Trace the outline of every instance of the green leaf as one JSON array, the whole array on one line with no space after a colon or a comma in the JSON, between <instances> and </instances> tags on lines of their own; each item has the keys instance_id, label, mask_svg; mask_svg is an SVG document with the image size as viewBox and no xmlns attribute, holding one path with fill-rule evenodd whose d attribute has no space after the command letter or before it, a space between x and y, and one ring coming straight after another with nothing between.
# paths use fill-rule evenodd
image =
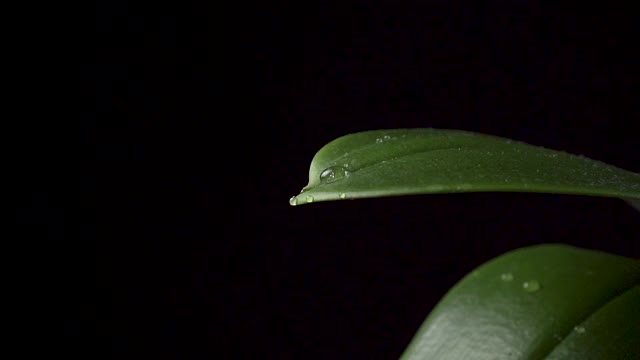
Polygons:
<instances>
[{"instance_id":1,"label":"green leaf","mask_svg":"<svg viewBox=\"0 0 640 360\"><path fill-rule=\"evenodd\" d=\"M550 359L557 360L580 359L637 359L640 349L640 261L601 252L554 244L530 247L516 250L489 261L465 277L450 290L427 318L403 355L401 359L475 359Z\"/></svg>"},{"instance_id":2,"label":"green leaf","mask_svg":"<svg viewBox=\"0 0 640 360\"><path fill-rule=\"evenodd\" d=\"M322 201L417 194L492 191L535 192L572 194L640 199L640 175L594 160L494 136L455 130L419 129L397 129L368 131L343 136L324 146L314 157L309 172L309 183L300 194L289 199L292 205Z\"/></svg>"}]
</instances>

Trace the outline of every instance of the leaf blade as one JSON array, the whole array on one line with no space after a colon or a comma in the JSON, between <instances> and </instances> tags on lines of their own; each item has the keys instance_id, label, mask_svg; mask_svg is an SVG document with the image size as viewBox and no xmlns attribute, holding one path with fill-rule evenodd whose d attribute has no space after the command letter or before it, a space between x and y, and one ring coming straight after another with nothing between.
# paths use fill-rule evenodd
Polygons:
<instances>
[{"instance_id":1,"label":"leaf blade","mask_svg":"<svg viewBox=\"0 0 640 360\"><path fill-rule=\"evenodd\" d=\"M617 168L602 162L494 136L457 130L421 129L392 129L367 131L343 136L329 143L319 150L312 161L309 172L309 183L298 196L292 198L292 205L310 202L418 194L484 191L541 192L640 199L640 174ZM331 169L339 175L328 181L321 176Z\"/></svg>"},{"instance_id":2,"label":"leaf blade","mask_svg":"<svg viewBox=\"0 0 640 360\"><path fill-rule=\"evenodd\" d=\"M591 332L595 333L595 325L589 320L600 313L600 322L607 323L601 314L619 295L637 287L640 282L640 261L601 252L556 244L547 244L517 249L502 255L485 263L459 281L442 299L423 323L400 359L406 360L437 359L541 359L554 352L564 354L579 346L586 347L580 351L597 353L607 350L592 338L589 342L577 341L571 335L577 325L583 324ZM608 328L611 333L620 337L622 342L630 340L625 336L629 330L619 326ZM525 291L524 282L536 280L538 287L533 291ZM627 315L635 313L628 310ZM570 359L581 357L566 357Z\"/></svg>"}]
</instances>

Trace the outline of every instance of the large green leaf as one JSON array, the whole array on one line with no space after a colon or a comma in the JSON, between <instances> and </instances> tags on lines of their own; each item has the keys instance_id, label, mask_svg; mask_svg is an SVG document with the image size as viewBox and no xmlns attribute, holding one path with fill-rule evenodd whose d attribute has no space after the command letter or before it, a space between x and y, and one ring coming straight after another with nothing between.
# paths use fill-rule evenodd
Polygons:
<instances>
[{"instance_id":1,"label":"large green leaf","mask_svg":"<svg viewBox=\"0 0 640 360\"><path fill-rule=\"evenodd\" d=\"M416 194L486 191L543 192L615 197L640 200L640 175L594 160L494 136L455 130L419 129L370 130L341 137L324 146L314 157L309 172L309 183L300 194L289 199L292 205L321 201Z\"/></svg>"},{"instance_id":2,"label":"large green leaf","mask_svg":"<svg viewBox=\"0 0 640 360\"><path fill-rule=\"evenodd\" d=\"M444 360L455 359L490 360L501 359L606 360L640 359L640 261L610 254L562 245L542 245L515 250L490 261L469 274L450 290L427 318L403 355L403 360L434 359Z\"/></svg>"}]
</instances>

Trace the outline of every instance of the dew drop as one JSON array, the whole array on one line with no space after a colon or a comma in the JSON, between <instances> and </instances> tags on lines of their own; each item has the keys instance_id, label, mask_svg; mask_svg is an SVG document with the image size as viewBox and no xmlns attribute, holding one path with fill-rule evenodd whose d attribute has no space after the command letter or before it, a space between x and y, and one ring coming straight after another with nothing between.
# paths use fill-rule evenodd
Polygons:
<instances>
[{"instance_id":1,"label":"dew drop","mask_svg":"<svg viewBox=\"0 0 640 360\"><path fill-rule=\"evenodd\" d=\"M584 332L586 331L585 327L581 326L575 326L574 329L574 331L580 334L586 333Z\"/></svg>"},{"instance_id":2,"label":"dew drop","mask_svg":"<svg viewBox=\"0 0 640 360\"><path fill-rule=\"evenodd\" d=\"M504 273L500 275L500 279L503 281L508 282L512 281L514 277L513 278L513 274L509 273Z\"/></svg>"},{"instance_id":3,"label":"dew drop","mask_svg":"<svg viewBox=\"0 0 640 360\"><path fill-rule=\"evenodd\" d=\"M388 135L384 135L383 138L383 140L390 140L391 138L392 137Z\"/></svg>"},{"instance_id":4,"label":"dew drop","mask_svg":"<svg viewBox=\"0 0 640 360\"><path fill-rule=\"evenodd\" d=\"M296 206L298 203L297 197L296 196L292 196L289 200L289 204L292 206Z\"/></svg>"},{"instance_id":5,"label":"dew drop","mask_svg":"<svg viewBox=\"0 0 640 360\"><path fill-rule=\"evenodd\" d=\"M311 196L307 196L306 198L306 202L308 203L312 203L314 200L315 199Z\"/></svg>"},{"instance_id":6,"label":"dew drop","mask_svg":"<svg viewBox=\"0 0 640 360\"><path fill-rule=\"evenodd\" d=\"M334 182L339 180L345 177L347 173L344 167L340 166L332 166L322 171L320 175L320 179L321 183L325 183L325 184Z\"/></svg>"},{"instance_id":7,"label":"dew drop","mask_svg":"<svg viewBox=\"0 0 640 360\"><path fill-rule=\"evenodd\" d=\"M384 140L381 138L377 138L376 141L376 143L380 144L383 143Z\"/></svg>"},{"instance_id":8,"label":"dew drop","mask_svg":"<svg viewBox=\"0 0 640 360\"><path fill-rule=\"evenodd\" d=\"M522 288L523 286L524 291L532 293L537 291L540 289L540 285L538 281L534 280L530 280L523 283Z\"/></svg>"},{"instance_id":9,"label":"dew drop","mask_svg":"<svg viewBox=\"0 0 640 360\"><path fill-rule=\"evenodd\" d=\"M340 199L344 199L346 198L346 194L344 193L340 193L339 196Z\"/></svg>"}]
</instances>

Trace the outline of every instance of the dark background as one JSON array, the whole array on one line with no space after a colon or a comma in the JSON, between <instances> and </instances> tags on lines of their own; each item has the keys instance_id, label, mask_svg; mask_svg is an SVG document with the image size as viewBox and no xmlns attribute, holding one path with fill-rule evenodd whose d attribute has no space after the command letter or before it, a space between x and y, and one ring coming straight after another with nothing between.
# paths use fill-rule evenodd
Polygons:
<instances>
[{"instance_id":1,"label":"dark background","mask_svg":"<svg viewBox=\"0 0 640 360\"><path fill-rule=\"evenodd\" d=\"M105 299L102 333L114 359L168 358L177 359L248 358L396 359L433 306L456 281L480 264L509 250L533 244L559 242L639 258L639 214L618 199L538 194L481 193L376 199L290 207L287 200L307 183L307 168L315 152L325 143L347 133L380 128L417 127L452 128L488 133L587 156L639 173L638 136L640 75L634 11L601 3L598 8L546 7L528 1L505 1L492 4L418 2L410 5L373 2L237 4L234 9L204 2L145 6L108 2L97 7L97 109L100 119L91 136L97 150L97 247L99 299Z\"/></svg>"}]
</instances>

